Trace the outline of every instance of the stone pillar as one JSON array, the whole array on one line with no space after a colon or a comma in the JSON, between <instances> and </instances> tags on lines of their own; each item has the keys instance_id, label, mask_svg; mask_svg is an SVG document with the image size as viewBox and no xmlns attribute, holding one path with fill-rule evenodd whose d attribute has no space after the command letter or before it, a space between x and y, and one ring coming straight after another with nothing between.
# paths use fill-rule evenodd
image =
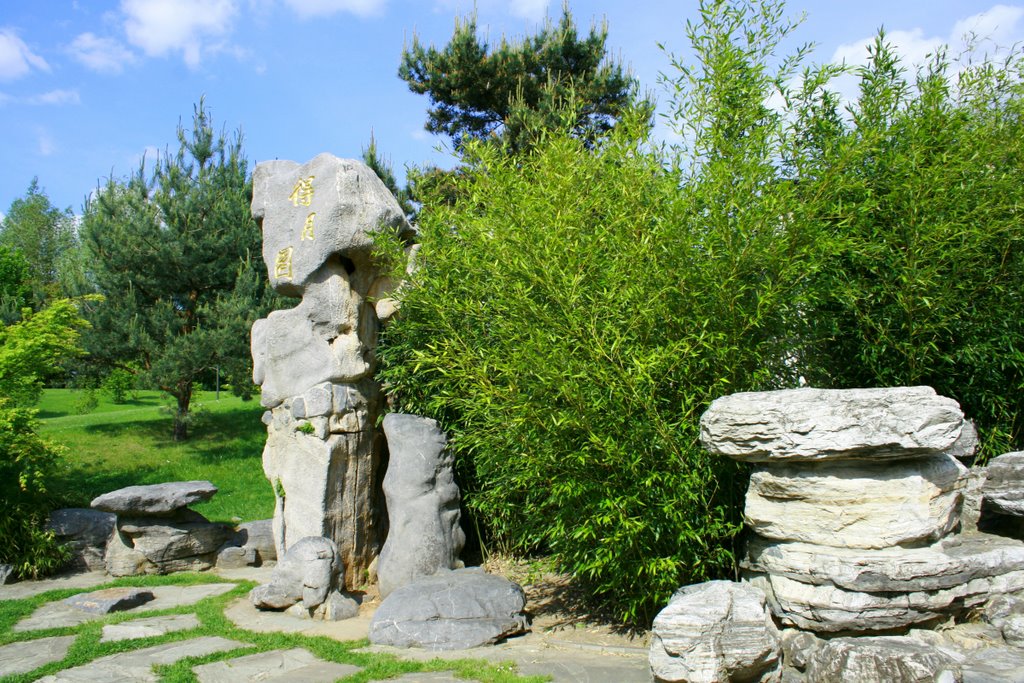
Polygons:
<instances>
[{"instance_id":1,"label":"stone pillar","mask_svg":"<svg viewBox=\"0 0 1024 683\"><path fill-rule=\"evenodd\" d=\"M395 199L369 166L323 153L304 165L285 160L259 163L254 173L252 211L263 232L263 256L273 288L281 294L302 299L293 309L276 311L252 325L252 348L255 383L261 386L268 434L262 466L275 491L274 535L279 557L304 536L323 536L335 541L345 568L346 588L352 589L364 583L367 569L379 550L384 507L379 492L383 440L376 425L381 408L381 389L373 377L376 345L380 324L373 302L387 295L390 286L372 260L373 233L391 229L408 240L413 233Z\"/></svg>"}]
</instances>

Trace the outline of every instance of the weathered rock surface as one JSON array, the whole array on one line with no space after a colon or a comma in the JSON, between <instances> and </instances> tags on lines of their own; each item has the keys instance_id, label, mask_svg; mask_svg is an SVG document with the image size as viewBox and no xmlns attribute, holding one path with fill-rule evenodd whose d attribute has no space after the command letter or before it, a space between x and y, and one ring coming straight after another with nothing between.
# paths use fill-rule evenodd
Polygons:
<instances>
[{"instance_id":1,"label":"weathered rock surface","mask_svg":"<svg viewBox=\"0 0 1024 683\"><path fill-rule=\"evenodd\" d=\"M52 511L47 527L54 532L56 539L71 551L69 566L74 569L94 571L104 570L104 557L106 544L113 530L116 518L115 514L87 508L69 508Z\"/></svg>"},{"instance_id":2,"label":"weathered rock surface","mask_svg":"<svg viewBox=\"0 0 1024 683\"><path fill-rule=\"evenodd\" d=\"M984 506L1000 514L1024 518L1024 452L1013 452L998 456L990 461L986 469L986 479L981 489Z\"/></svg>"},{"instance_id":3,"label":"weathered rock surface","mask_svg":"<svg viewBox=\"0 0 1024 683\"><path fill-rule=\"evenodd\" d=\"M301 601L305 609L314 609L323 603L338 583L341 566L336 546L331 540L323 537L308 537L302 539L291 547L271 573L271 583L258 586L250 592L250 599L257 608L277 610L287 608Z\"/></svg>"},{"instance_id":4,"label":"weathered rock surface","mask_svg":"<svg viewBox=\"0 0 1024 683\"><path fill-rule=\"evenodd\" d=\"M649 659L655 681L700 681L708 683L735 681L766 681L778 679L780 664L780 635L766 607L764 594L752 586L725 581L714 581L685 587L676 592L668 605L654 618Z\"/></svg>"},{"instance_id":5,"label":"weathered rock surface","mask_svg":"<svg viewBox=\"0 0 1024 683\"><path fill-rule=\"evenodd\" d=\"M952 672L960 669L954 659L936 649L906 637L867 637L863 638L834 638L824 643L811 657L807 667L807 680L817 683L846 683L852 681L865 681L913 683L933 683L944 670Z\"/></svg>"},{"instance_id":6,"label":"weathered rock surface","mask_svg":"<svg viewBox=\"0 0 1024 683\"><path fill-rule=\"evenodd\" d=\"M4 563L5 564L0 564L0 586L14 581L15 577L13 565Z\"/></svg>"},{"instance_id":7,"label":"weathered rock surface","mask_svg":"<svg viewBox=\"0 0 1024 683\"><path fill-rule=\"evenodd\" d=\"M432 575L440 570L455 569L465 540L464 534L460 527L459 490L454 481L453 458L446 448L447 439L435 420L413 415L391 413L384 417L383 428L387 439L390 458L383 484L390 524L388 536L378 559L377 572L381 597L386 597L394 590L420 577Z\"/></svg>"},{"instance_id":8,"label":"weathered rock surface","mask_svg":"<svg viewBox=\"0 0 1024 683\"><path fill-rule=\"evenodd\" d=\"M242 548L251 549L256 553L257 561L261 564L265 562L277 560L277 556L273 533L273 519L267 519L248 522L239 525L234 536L234 543Z\"/></svg>"},{"instance_id":9,"label":"weathered rock surface","mask_svg":"<svg viewBox=\"0 0 1024 683\"><path fill-rule=\"evenodd\" d=\"M305 433L301 425L309 421L293 419L289 402L272 409L273 417L263 455L264 472L273 485L275 493L275 513L273 529L278 559L299 539L311 536L323 536L334 540L346 569L344 589L354 590L363 583L370 563L378 552L378 531L383 505L376 492L380 474L380 455L383 436L372 428L379 403L379 396L373 383L365 382L356 387L334 387L339 409L332 416L358 415L368 430L352 433L327 433L329 419L320 417L325 434Z\"/></svg>"},{"instance_id":10,"label":"weathered rock surface","mask_svg":"<svg viewBox=\"0 0 1024 683\"><path fill-rule=\"evenodd\" d=\"M255 550L251 548L245 548L238 546L227 545L221 547L216 556L216 567L220 569L237 569L245 567L254 566L258 565L257 556Z\"/></svg>"},{"instance_id":11,"label":"weathered rock surface","mask_svg":"<svg viewBox=\"0 0 1024 683\"><path fill-rule=\"evenodd\" d=\"M333 681L347 677L359 671L360 667L321 660L300 647L288 650L273 650L198 666L194 670L199 683L241 683L250 681L292 683L314 683L322 681Z\"/></svg>"},{"instance_id":12,"label":"weathered rock surface","mask_svg":"<svg viewBox=\"0 0 1024 683\"><path fill-rule=\"evenodd\" d=\"M65 599L64 604L88 613L105 615L113 612L131 609L154 599L154 594L150 590L135 588L111 588L83 594L78 594Z\"/></svg>"},{"instance_id":13,"label":"weathered rock surface","mask_svg":"<svg viewBox=\"0 0 1024 683\"><path fill-rule=\"evenodd\" d=\"M860 463L844 462L761 466L752 473L745 504L744 518L748 526L761 536L774 539L806 542L829 546L861 548L882 548L900 545L919 545L929 543L945 536L959 523L963 489L968 471L953 457L942 454L907 460Z\"/></svg>"},{"instance_id":14,"label":"weathered rock surface","mask_svg":"<svg viewBox=\"0 0 1024 683\"><path fill-rule=\"evenodd\" d=\"M434 650L465 649L493 643L526 630L525 595L519 586L501 577L486 574L477 569L462 569L451 571L442 571L432 576L418 579L395 590L380 605L371 621L369 637L373 644L403 647L417 647Z\"/></svg>"},{"instance_id":15,"label":"weathered rock surface","mask_svg":"<svg viewBox=\"0 0 1024 683\"><path fill-rule=\"evenodd\" d=\"M738 393L716 399L701 418L701 442L709 452L748 462L800 462L841 459L867 460L901 458L941 453L954 446L961 433L963 416L957 401L936 395L931 387L899 387L895 388L835 390L811 389Z\"/></svg>"},{"instance_id":16,"label":"weathered rock surface","mask_svg":"<svg viewBox=\"0 0 1024 683\"><path fill-rule=\"evenodd\" d=\"M77 636L70 635L41 638L28 641L16 642L0 646L0 677L6 677L29 672L44 665L63 659L74 642Z\"/></svg>"},{"instance_id":17,"label":"weathered rock surface","mask_svg":"<svg viewBox=\"0 0 1024 683\"><path fill-rule=\"evenodd\" d=\"M933 622L984 604L990 595L1024 590L1024 569L997 576L970 580L963 584L940 590L902 593L876 593L846 590L831 584L809 584L780 575L749 575L745 580L763 590L767 596L772 613L785 625L821 633L862 632L867 633L905 628L911 625Z\"/></svg>"},{"instance_id":18,"label":"weathered rock surface","mask_svg":"<svg viewBox=\"0 0 1024 683\"><path fill-rule=\"evenodd\" d=\"M895 547L873 550L838 548L801 543L781 543L753 537L749 542L745 559L741 563L744 568L755 572L787 577L807 584L830 585L852 591L881 593L935 591L961 586L977 579L988 579L1024 569L1024 542L991 535L973 534L953 537L932 546L908 549Z\"/></svg>"},{"instance_id":19,"label":"weathered rock surface","mask_svg":"<svg viewBox=\"0 0 1024 683\"><path fill-rule=\"evenodd\" d=\"M110 642L159 636L168 633L198 628L201 624L197 616L191 614L176 614L132 620L103 626L100 642Z\"/></svg>"},{"instance_id":20,"label":"weathered rock surface","mask_svg":"<svg viewBox=\"0 0 1024 683\"><path fill-rule=\"evenodd\" d=\"M172 515L190 505L208 500L219 490L209 481L188 481L186 482L171 482L153 485L131 486L104 494L94 499L89 505L94 509L126 516L157 516Z\"/></svg>"},{"instance_id":21,"label":"weathered rock surface","mask_svg":"<svg viewBox=\"0 0 1024 683\"><path fill-rule=\"evenodd\" d=\"M172 517L118 517L115 529L107 543L105 562L107 572L114 576L129 576L143 574L164 574L179 571L199 571L211 568L215 564L217 552L232 532L228 526L209 522L201 515L189 510L182 510Z\"/></svg>"}]
</instances>

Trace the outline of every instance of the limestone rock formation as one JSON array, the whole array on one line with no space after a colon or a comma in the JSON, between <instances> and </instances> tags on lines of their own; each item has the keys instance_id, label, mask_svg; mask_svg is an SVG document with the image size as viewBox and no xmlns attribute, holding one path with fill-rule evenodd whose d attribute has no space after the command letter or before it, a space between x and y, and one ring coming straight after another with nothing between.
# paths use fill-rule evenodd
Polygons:
<instances>
[{"instance_id":1,"label":"limestone rock formation","mask_svg":"<svg viewBox=\"0 0 1024 683\"><path fill-rule=\"evenodd\" d=\"M395 590L379 606L370 624L369 639L373 644L423 648L433 650L465 649L493 643L526 630L525 596L520 586L501 577L487 574L477 569L461 569L452 571L441 571L431 576L418 579Z\"/></svg>"},{"instance_id":2,"label":"limestone rock formation","mask_svg":"<svg viewBox=\"0 0 1024 683\"><path fill-rule=\"evenodd\" d=\"M674 594L669 604L654 618L649 659L655 681L701 681L705 683L726 683L730 681L777 681L781 665L780 635L766 607L764 594L752 586L725 581L713 581L682 588Z\"/></svg>"},{"instance_id":3,"label":"limestone rock formation","mask_svg":"<svg viewBox=\"0 0 1024 683\"><path fill-rule=\"evenodd\" d=\"M963 416L957 403L951 399L939 396L929 387L899 387L876 389L825 390L809 388L779 391L738 393L716 399L701 418L701 442L709 452L748 462L799 462L838 459L879 459L906 458L940 453L954 446L961 433Z\"/></svg>"},{"instance_id":4,"label":"limestone rock formation","mask_svg":"<svg viewBox=\"0 0 1024 683\"><path fill-rule=\"evenodd\" d=\"M897 681L909 683L923 683L936 681L943 672L950 672L950 680L956 680L952 673L959 669L954 659L938 650L905 637L875 637L871 638L834 638L823 644L810 659L807 668L807 680L823 683L842 683L848 681Z\"/></svg>"},{"instance_id":5,"label":"limestone rock formation","mask_svg":"<svg viewBox=\"0 0 1024 683\"><path fill-rule=\"evenodd\" d=\"M746 498L744 520L760 536L773 539L806 542L829 546L857 548L879 548L925 544L944 537L959 523L962 493L968 470L950 455L941 454L898 461L841 461L759 466L752 474Z\"/></svg>"},{"instance_id":6,"label":"limestone rock formation","mask_svg":"<svg viewBox=\"0 0 1024 683\"><path fill-rule=\"evenodd\" d=\"M373 301L385 298L395 285L382 275L371 257L375 232L389 229L404 239L413 233L398 204L373 171L360 162L322 154L305 164L279 160L257 164L253 179L252 213L262 227L264 259L272 287L281 294L302 299L293 309L276 311L253 325L251 341L255 382L261 386L268 436L264 452L264 469L275 490L274 534L279 557L303 536L324 536L336 541L344 565L349 589L359 584L379 549L382 506L379 496L382 439L375 425L381 408L380 388L372 376L376 364L375 351L380 324Z\"/></svg>"},{"instance_id":7,"label":"limestone rock formation","mask_svg":"<svg viewBox=\"0 0 1024 683\"><path fill-rule=\"evenodd\" d=\"M386 597L394 590L418 578L431 575L440 570L455 569L466 538L460 527L459 492L454 480L452 455L446 450L446 437L434 420L413 415L392 413L385 416L383 426L389 449L389 463L383 484L390 524L387 539L378 559L377 572L381 597Z\"/></svg>"}]
</instances>

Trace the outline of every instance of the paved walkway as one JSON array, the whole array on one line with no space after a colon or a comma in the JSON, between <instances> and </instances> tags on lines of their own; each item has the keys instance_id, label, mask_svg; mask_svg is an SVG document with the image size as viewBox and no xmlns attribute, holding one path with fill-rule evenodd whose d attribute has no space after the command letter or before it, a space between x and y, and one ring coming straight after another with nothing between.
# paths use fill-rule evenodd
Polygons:
<instances>
[{"instance_id":1,"label":"paved walkway","mask_svg":"<svg viewBox=\"0 0 1024 683\"><path fill-rule=\"evenodd\" d=\"M254 653L247 643L220 637L202 636L118 653L38 679L49 683L140 682L158 681L153 665L174 663L184 658L238 650L238 655L192 669L201 683L238 683L250 681L329 682L360 672L360 667L321 660L303 648ZM582 642L573 643L544 633L529 633L492 647L458 651L438 652L371 646L356 651L387 653L406 660L455 659L482 659L493 662L514 661L522 675L547 675L559 683L645 683L651 681L645 648L608 647ZM193 629L200 625L194 613L152 616L152 610L191 605L234 588L233 579L268 580L269 568L221 571L224 582L186 586L159 586L148 588L154 599L126 611L140 616L102 628L101 642L137 639ZM369 606L356 618L333 623L301 619L281 613L257 611L244 597L228 605L224 615L241 628L256 632L281 632L330 637L341 642L366 638L373 607ZM0 646L0 677L29 672L64 658L77 637L73 635L38 638ZM103 617L55 600L40 607L13 627L17 633L79 625ZM80 588L84 592L111 579L102 573L87 573L0 587L0 600L27 598L55 588ZM392 680L404 683L454 683L460 680L451 671L408 674Z\"/></svg>"}]
</instances>

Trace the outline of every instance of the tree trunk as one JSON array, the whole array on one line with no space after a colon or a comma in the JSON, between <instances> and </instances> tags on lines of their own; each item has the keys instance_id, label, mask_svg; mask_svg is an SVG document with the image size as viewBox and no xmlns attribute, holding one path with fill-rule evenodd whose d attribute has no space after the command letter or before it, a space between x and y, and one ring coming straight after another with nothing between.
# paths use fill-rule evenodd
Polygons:
<instances>
[{"instance_id":1,"label":"tree trunk","mask_svg":"<svg viewBox=\"0 0 1024 683\"><path fill-rule=\"evenodd\" d=\"M177 408L174 416L173 435L173 440L177 442L188 440L188 419L192 389L191 382L181 384L176 394L177 402Z\"/></svg>"}]
</instances>

